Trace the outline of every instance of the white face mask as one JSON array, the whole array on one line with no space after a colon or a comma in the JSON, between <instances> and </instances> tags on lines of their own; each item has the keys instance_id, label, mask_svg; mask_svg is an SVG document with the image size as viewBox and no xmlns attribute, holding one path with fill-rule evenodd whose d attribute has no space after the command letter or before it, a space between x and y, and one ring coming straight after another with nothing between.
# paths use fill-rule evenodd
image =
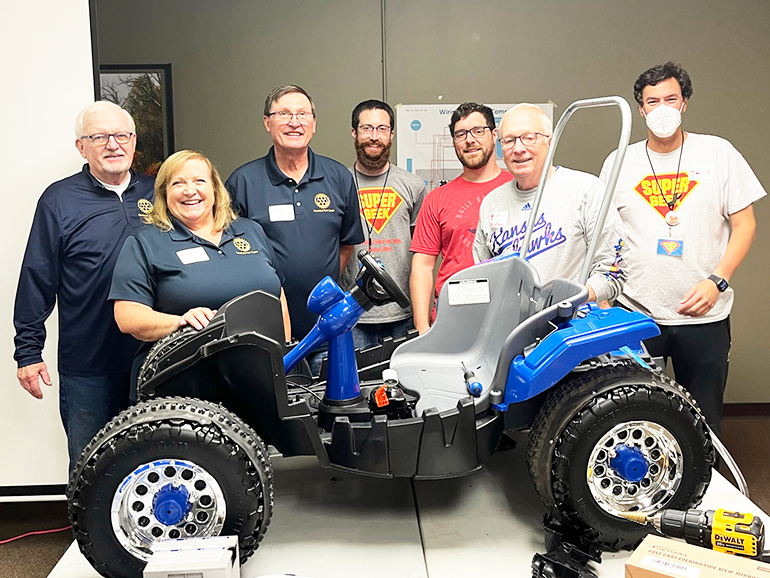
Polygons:
<instances>
[{"instance_id":1,"label":"white face mask","mask_svg":"<svg viewBox=\"0 0 770 578\"><path fill-rule=\"evenodd\" d=\"M678 109L662 104L653 109L649 114L645 114L646 123L649 130L659 138L667 138L673 135L681 124L682 120L681 113L684 104Z\"/></svg>"}]
</instances>

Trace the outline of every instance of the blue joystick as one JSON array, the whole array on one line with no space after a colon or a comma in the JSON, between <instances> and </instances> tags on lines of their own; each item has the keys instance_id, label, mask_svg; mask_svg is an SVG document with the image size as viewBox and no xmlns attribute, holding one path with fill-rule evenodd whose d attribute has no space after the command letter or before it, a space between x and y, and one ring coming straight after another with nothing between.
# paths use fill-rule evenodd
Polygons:
<instances>
[{"instance_id":1,"label":"blue joystick","mask_svg":"<svg viewBox=\"0 0 770 578\"><path fill-rule=\"evenodd\" d=\"M153 509L155 518L161 523L167 526L172 526L181 522L190 510L192 505L189 501L189 492L186 487L168 484L160 489L153 499Z\"/></svg>"},{"instance_id":2,"label":"blue joystick","mask_svg":"<svg viewBox=\"0 0 770 578\"><path fill-rule=\"evenodd\" d=\"M618 444L615 448L616 456L610 459L610 465L617 474L625 480L632 482L639 482L648 474L648 465L647 461L639 448L635 447L630 447L623 444Z\"/></svg>"}]
</instances>

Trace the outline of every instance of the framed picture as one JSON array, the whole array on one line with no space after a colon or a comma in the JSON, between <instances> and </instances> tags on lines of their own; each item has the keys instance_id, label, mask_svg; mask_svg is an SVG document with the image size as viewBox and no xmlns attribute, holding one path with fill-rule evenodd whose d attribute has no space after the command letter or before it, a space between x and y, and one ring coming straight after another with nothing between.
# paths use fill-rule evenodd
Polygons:
<instances>
[{"instance_id":1,"label":"framed picture","mask_svg":"<svg viewBox=\"0 0 770 578\"><path fill-rule=\"evenodd\" d=\"M154 64L150 65L100 65L100 99L116 103L131 114L136 124L137 144L133 165L134 171L154 176L163 161L174 152L173 107L171 77L171 64Z\"/></svg>"}]
</instances>

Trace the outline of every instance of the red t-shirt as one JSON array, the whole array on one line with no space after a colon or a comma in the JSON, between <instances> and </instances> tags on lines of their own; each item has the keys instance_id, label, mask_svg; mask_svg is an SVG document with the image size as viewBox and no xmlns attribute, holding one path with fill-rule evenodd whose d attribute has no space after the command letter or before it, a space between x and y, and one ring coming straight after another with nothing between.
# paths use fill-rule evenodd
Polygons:
<instances>
[{"instance_id":1,"label":"red t-shirt","mask_svg":"<svg viewBox=\"0 0 770 578\"><path fill-rule=\"evenodd\" d=\"M479 219L479 209L482 201L489 192L512 179L512 175L506 171L502 171L498 176L488 182L476 183L467 181L460 176L450 182L431 191L425 198L418 216L415 230L410 248L412 252L437 256L441 253L442 261L438 271L435 288L435 298L437 298L446 279L455 273L474 264L472 248Z\"/></svg>"}]
</instances>

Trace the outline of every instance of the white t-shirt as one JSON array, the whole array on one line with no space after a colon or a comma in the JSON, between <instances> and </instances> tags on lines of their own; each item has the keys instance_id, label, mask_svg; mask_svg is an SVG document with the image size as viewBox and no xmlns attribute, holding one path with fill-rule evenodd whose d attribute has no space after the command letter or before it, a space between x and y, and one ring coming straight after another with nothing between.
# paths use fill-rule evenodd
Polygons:
<instances>
[{"instance_id":1,"label":"white t-shirt","mask_svg":"<svg viewBox=\"0 0 770 578\"><path fill-rule=\"evenodd\" d=\"M592 237L605 190L604 184L594 175L559 167L547 181L539 209L540 214L535 222L527 258L536 269L543 284L555 278L567 278L578 281ZM536 189L522 191L511 181L491 191L482 202L473 248L474 260L478 262L503 254L520 252ZM595 292L597 302L615 298L620 294L624 277L623 259L625 255L623 226L616 211L611 206L587 282Z\"/></svg>"},{"instance_id":2,"label":"white t-shirt","mask_svg":"<svg viewBox=\"0 0 770 578\"><path fill-rule=\"evenodd\" d=\"M118 185L113 185L106 183L95 177L94 178L107 189L111 191L116 193L122 201L122 195L128 187L131 181L130 172L125 181Z\"/></svg>"},{"instance_id":3,"label":"white t-shirt","mask_svg":"<svg viewBox=\"0 0 770 578\"><path fill-rule=\"evenodd\" d=\"M681 315L676 311L683 297L693 286L711 275L724 254L729 238L729 217L767 194L746 161L728 141L716 136L687 133L680 159L680 149L664 154L649 151L649 161L645 152L646 140L633 144L627 150L619 177L614 198L626 231L629 255L626 265L628 277L619 300L623 305L648 314L660 325L683 325L708 323L723 320L729 315L733 300L733 290L729 288L721 294L714 308L701 318ZM658 185L665 191L668 201L672 200L673 186L677 187L679 197L674 208L680 222L675 226L668 225L665 218L670 209L659 193ZM605 160L600 177L606 183L615 157L615 151Z\"/></svg>"}]
</instances>

